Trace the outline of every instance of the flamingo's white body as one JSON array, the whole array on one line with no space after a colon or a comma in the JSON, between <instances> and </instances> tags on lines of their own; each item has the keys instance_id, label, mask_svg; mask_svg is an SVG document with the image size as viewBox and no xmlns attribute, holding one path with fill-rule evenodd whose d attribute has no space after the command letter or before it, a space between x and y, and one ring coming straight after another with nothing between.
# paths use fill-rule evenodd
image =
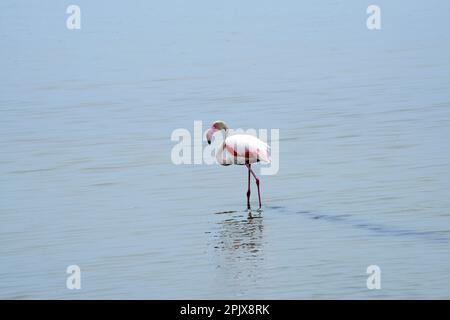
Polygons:
<instances>
[{"instance_id":1,"label":"flamingo's white body","mask_svg":"<svg viewBox=\"0 0 450 320\"><path fill-rule=\"evenodd\" d=\"M270 147L263 141L251 135L243 134L239 134L226 137L224 142L220 147L216 155L218 162L223 165L237 164L240 165L252 164L261 161L270 163L269 150Z\"/></svg>"},{"instance_id":2,"label":"flamingo's white body","mask_svg":"<svg viewBox=\"0 0 450 320\"><path fill-rule=\"evenodd\" d=\"M222 121L215 121L206 134L208 143L211 143L211 139L215 132L222 130L225 130L225 139L218 149L216 154L216 158L219 164L226 166L233 164L242 165L246 165L248 169L248 180L247 203L248 210L250 207L250 179L252 174L255 179L258 191L259 209L261 209L261 201L259 183L259 179L255 174L251 168L251 164L262 161L263 162L270 163L270 158L269 153L270 147L266 143L254 136L246 134L239 134L228 136L228 126Z\"/></svg>"}]
</instances>

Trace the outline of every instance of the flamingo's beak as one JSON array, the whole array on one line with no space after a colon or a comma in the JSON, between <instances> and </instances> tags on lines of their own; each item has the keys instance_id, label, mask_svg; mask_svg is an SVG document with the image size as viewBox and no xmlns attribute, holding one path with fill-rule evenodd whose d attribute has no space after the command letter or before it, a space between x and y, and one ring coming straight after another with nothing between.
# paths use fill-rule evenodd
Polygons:
<instances>
[{"instance_id":1,"label":"flamingo's beak","mask_svg":"<svg viewBox=\"0 0 450 320\"><path fill-rule=\"evenodd\" d=\"M218 132L218 130L214 128L210 128L210 130L209 128L206 134L206 136L208 144L211 144L212 137L217 130Z\"/></svg>"}]
</instances>

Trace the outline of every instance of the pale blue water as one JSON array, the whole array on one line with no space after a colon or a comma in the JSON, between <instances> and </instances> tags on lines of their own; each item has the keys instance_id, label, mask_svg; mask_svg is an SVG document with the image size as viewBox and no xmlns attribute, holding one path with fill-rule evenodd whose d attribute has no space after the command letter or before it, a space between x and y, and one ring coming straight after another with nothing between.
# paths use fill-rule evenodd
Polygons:
<instances>
[{"instance_id":1,"label":"pale blue water","mask_svg":"<svg viewBox=\"0 0 450 320\"><path fill-rule=\"evenodd\" d=\"M366 9L372 2L328 0L309 4L292 1L205 1L123 2L79 1L1 1L0 8L0 298L62 299L127 298L450 298L450 151L450 3L446 1L375 2L382 8L382 30L369 32L366 27ZM170 159L172 130L179 128L193 129L193 120L202 120L205 127L219 118L236 128L280 128L280 173L261 178L264 213L258 218L248 220L245 210L246 174L244 167L197 166L174 166ZM66 30L66 7L74 2L82 8L82 30ZM66 289L66 266L78 264L82 271L82 290L74 291ZM381 290L366 289L366 268L373 263L382 268Z\"/></svg>"}]
</instances>

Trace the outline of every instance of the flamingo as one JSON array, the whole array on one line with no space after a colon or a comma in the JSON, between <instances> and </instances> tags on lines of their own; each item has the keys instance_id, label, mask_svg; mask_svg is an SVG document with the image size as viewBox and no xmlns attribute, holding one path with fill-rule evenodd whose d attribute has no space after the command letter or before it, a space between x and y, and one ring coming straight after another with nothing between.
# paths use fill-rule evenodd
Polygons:
<instances>
[{"instance_id":1,"label":"flamingo","mask_svg":"<svg viewBox=\"0 0 450 320\"><path fill-rule=\"evenodd\" d=\"M215 133L223 130L225 134L225 139L216 152L216 158L219 164L226 166L234 164L239 165L246 165L248 172L247 210L251 210L250 201L251 187L250 189L251 176L253 176L257 186L259 206L258 211L262 211L261 210L260 180L252 170L251 165L261 161L269 164L271 160L269 154L270 146L261 140L251 135L245 134L228 135L230 130L224 121L218 120L213 123L206 133L207 143L211 144L212 137Z\"/></svg>"}]
</instances>

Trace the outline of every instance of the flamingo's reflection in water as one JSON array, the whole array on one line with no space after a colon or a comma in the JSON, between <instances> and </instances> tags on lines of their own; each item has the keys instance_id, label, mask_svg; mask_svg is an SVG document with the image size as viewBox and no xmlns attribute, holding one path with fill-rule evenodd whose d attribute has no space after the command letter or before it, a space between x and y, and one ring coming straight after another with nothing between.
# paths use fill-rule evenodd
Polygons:
<instances>
[{"instance_id":1,"label":"flamingo's reflection in water","mask_svg":"<svg viewBox=\"0 0 450 320\"><path fill-rule=\"evenodd\" d=\"M255 283L263 275L259 272L264 268L264 221L262 216L258 213L254 213L249 217L246 213L242 214L236 213L232 214L228 213L228 217L218 222L219 227L217 232L214 236L214 248L217 264L218 278L227 281L223 285L228 287L233 294L240 295L245 295L246 287L246 283L251 282Z\"/></svg>"}]
</instances>

